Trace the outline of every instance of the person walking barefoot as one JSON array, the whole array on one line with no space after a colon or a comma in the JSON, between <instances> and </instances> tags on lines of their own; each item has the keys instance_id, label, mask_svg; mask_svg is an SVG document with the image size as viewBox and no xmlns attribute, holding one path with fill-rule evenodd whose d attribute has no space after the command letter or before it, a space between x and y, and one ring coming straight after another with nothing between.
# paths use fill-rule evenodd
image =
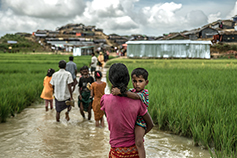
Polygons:
<instances>
[{"instance_id":1,"label":"person walking barefoot","mask_svg":"<svg viewBox=\"0 0 237 158\"><path fill-rule=\"evenodd\" d=\"M48 104L50 104L50 108L52 111L53 107L53 87L50 83L50 82L52 78L52 76L55 71L55 70L51 68L49 69L48 70L46 76L44 79L43 85L44 87L43 89L40 97L44 99L45 101L45 110L48 111Z\"/></svg>"},{"instance_id":2,"label":"person walking barefoot","mask_svg":"<svg viewBox=\"0 0 237 158\"><path fill-rule=\"evenodd\" d=\"M96 127L99 127L101 125L103 128L104 126L104 118L103 120L104 111L103 111L99 108L101 108L100 102L101 98L105 93L104 92L106 85L106 83L102 81L101 82L102 74L100 71L95 71L95 72L94 76L96 81L91 84L91 98L93 98L92 109L93 107L94 114L94 118L96 122Z\"/></svg>"},{"instance_id":3,"label":"person walking barefoot","mask_svg":"<svg viewBox=\"0 0 237 158\"><path fill-rule=\"evenodd\" d=\"M78 84L79 90L79 94L78 105L80 109L80 112L83 118L85 119L85 116L84 111L87 112L88 112L88 120L92 119L91 118L91 111L92 101L93 101L91 97L90 96L90 85L94 82L94 78L89 74L89 68L87 66L83 66L81 69L82 78L81 76Z\"/></svg>"},{"instance_id":4,"label":"person walking barefoot","mask_svg":"<svg viewBox=\"0 0 237 158\"><path fill-rule=\"evenodd\" d=\"M139 155L137 147L135 141L135 126L136 120L138 115L142 117L146 123L145 134L149 132L153 127L153 122L148 112L146 107L141 100L136 100L126 97L128 82L129 84L129 75L127 67L121 63L115 63L110 67L109 72L109 79L114 89L116 87L120 89L121 95L115 96L112 94L106 94L102 96L101 101L101 110L105 111L108 124L108 127L110 131L110 139L109 144L110 142L111 148L109 154L109 158L123 157L144 158L147 156L145 155Z\"/></svg>"},{"instance_id":5,"label":"person walking barefoot","mask_svg":"<svg viewBox=\"0 0 237 158\"><path fill-rule=\"evenodd\" d=\"M66 66L66 62L65 60L61 60L59 63L59 66L60 70L56 72L52 75L52 80L51 78L50 84L53 85L54 92L55 96L56 117L56 121L59 122L60 122L60 113L65 109L67 109L67 111L65 114L65 118L68 122L70 120L69 113L71 109L71 105L67 105L66 102L68 101L72 101L73 99L71 86L73 82L72 76L71 73L65 70Z\"/></svg>"},{"instance_id":6,"label":"person walking barefoot","mask_svg":"<svg viewBox=\"0 0 237 158\"><path fill-rule=\"evenodd\" d=\"M148 71L143 68L137 68L132 71L131 76L132 80L133 88L129 89L130 90L126 92L126 96L132 99L134 99L141 100L147 108L149 105L149 97L148 90L143 88L149 83L148 76ZM146 128L146 123L142 117L143 116L137 116L136 124L135 129L135 143L137 147L138 151L140 157L145 156L145 150L143 140L144 140L143 137L145 134ZM121 95L120 90L117 88L113 88L110 92L114 95Z\"/></svg>"}]
</instances>

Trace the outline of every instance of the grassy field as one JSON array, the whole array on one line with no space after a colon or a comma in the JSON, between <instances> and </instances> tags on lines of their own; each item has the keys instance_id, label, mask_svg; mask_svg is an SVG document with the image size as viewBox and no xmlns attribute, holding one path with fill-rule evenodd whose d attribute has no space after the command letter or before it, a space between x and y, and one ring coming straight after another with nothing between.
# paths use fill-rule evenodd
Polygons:
<instances>
[{"instance_id":1,"label":"grassy field","mask_svg":"<svg viewBox=\"0 0 237 158\"><path fill-rule=\"evenodd\" d=\"M237 60L208 60L186 59L175 60L149 59L118 59L107 62L107 67L113 63L122 62L128 67L130 73L135 67L143 67L147 69L149 73L149 83L146 87L149 91L149 97L150 101L149 110L153 120L158 125L161 130L170 131L175 134L193 138L195 145L199 145L209 149L212 153L213 157L236 157L235 153L237 150L237 105L237 92L236 90L237 84L236 80L237 76ZM129 88L133 86L130 81Z\"/></svg>"},{"instance_id":2,"label":"grassy field","mask_svg":"<svg viewBox=\"0 0 237 158\"><path fill-rule=\"evenodd\" d=\"M0 102L1 100L0 109L0 122L5 122L7 118L11 115L13 116L17 113L21 112L25 108L30 105L34 102L41 99L40 97L43 87L43 80L46 75L48 69L51 68L55 69L57 71L59 70L58 66L58 62L61 60L69 61L69 55L58 55L38 54L34 55L26 54L0 54L0 76L1 80L0 85L1 89L0 90ZM77 64L78 70L85 65L89 65L92 56L84 56L80 57L76 56L73 61Z\"/></svg>"}]
</instances>

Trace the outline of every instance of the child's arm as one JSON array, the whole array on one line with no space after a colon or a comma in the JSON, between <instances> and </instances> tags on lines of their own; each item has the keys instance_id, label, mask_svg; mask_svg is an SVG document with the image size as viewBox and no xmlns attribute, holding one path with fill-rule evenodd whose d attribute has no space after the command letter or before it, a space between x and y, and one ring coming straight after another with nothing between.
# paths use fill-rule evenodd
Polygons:
<instances>
[{"instance_id":1,"label":"child's arm","mask_svg":"<svg viewBox=\"0 0 237 158\"><path fill-rule=\"evenodd\" d=\"M149 104L149 97L148 90L144 90L138 93L132 92L130 90L126 92L125 93L127 97L133 99L138 100L140 99L148 108ZM119 90L116 86L115 88L112 88L111 93L114 95L119 95L121 94L120 89Z\"/></svg>"},{"instance_id":2,"label":"child's arm","mask_svg":"<svg viewBox=\"0 0 237 158\"><path fill-rule=\"evenodd\" d=\"M141 98L140 97L139 94L131 92L132 91L126 91L125 93L127 97L133 99L137 100ZM116 86L115 88L112 88L111 93L114 95L120 95L121 94L120 89L119 90Z\"/></svg>"},{"instance_id":3,"label":"child's arm","mask_svg":"<svg viewBox=\"0 0 237 158\"><path fill-rule=\"evenodd\" d=\"M78 95L80 101L82 98L81 99L81 94L82 88L81 87L82 83L81 85L81 79L79 78L78 88L79 96Z\"/></svg>"},{"instance_id":4,"label":"child's arm","mask_svg":"<svg viewBox=\"0 0 237 158\"><path fill-rule=\"evenodd\" d=\"M127 97L132 99L139 100L140 98L139 94L129 91L126 91L125 93Z\"/></svg>"}]
</instances>

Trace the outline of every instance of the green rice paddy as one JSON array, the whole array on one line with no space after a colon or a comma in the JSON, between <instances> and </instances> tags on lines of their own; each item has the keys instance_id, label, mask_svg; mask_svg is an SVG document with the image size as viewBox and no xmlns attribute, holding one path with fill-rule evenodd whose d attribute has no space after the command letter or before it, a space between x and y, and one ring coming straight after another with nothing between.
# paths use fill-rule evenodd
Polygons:
<instances>
[{"instance_id":1,"label":"green rice paddy","mask_svg":"<svg viewBox=\"0 0 237 158\"><path fill-rule=\"evenodd\" d=\"M237 72L237 60L232 59L226 60L208 60L186 59L167 60L163 59L115 59L107 62L107 66L120 61L126 65L131 73L134 68L143 67L147 69L149 73L149 83L146 87L149 91L150 104L148 109L153 120L161 130L168 131L178 135L193 138L194 144L199 145L210 150L212 157L236 157L237 145L237 93L236 89L237 85ZM58 62L61 60L68 60L69 55L54 55L40 54L36 55L22 54L0 54L0 76L1 80L0 85L0 122L5 122L7 118L20 112L25 108L35 102L41 100L40 95L43 88L43 80L48 69L51 68L58 70ZM78 69L84 65L89 65L91 56L84 56L80 57L75 57L73 61L77 64ZM129 88L133 87L130 81Z\"/></svg>"},{"instance_id":2,"label":"green rice paddy","mask_svg":"<svg viewBox=\"0 0 237 158\"><path fill-rule=\"evenodd\" d=\"M0 85L1 89L0 90L0 122L6 122L6 120L9 116L13 116L21 111L28 106L37 101L42 100L40 97L43 87L43 80L46 75L48 69L51 68L55 69L55 72L59 70L58 66L58 62L61 60L69 61L69 55L59 55L37 54L33 55L27 54L0 54L0 76L1 80ZM73 61L77 64L78 70L85 65L89 65L92 56L84 56L80 57L76 56Z\"/></svg>"},{"instance_id":3,"label":"green rice paddy","mask_svg":"<svg viewBox=\"0 0 237 158\"><path fill-rule=\"evenodd\" d=\"M146 87L149 91L149 96L150 104L148 110L154 122L158 125L160 130L169 131L178 135L193 138L194 144L210 149L210 151L213 157L236 157L235 153L237 150L237 98L237 60L208 60L186 59L169 60L155 59L116 59L107 63L107 66L117 62L122 62L128 67L130 74L134 68L143 67L149 71L149 83ZM131 81L129 87L132 88Z\"/></svg>"}]
</instances>

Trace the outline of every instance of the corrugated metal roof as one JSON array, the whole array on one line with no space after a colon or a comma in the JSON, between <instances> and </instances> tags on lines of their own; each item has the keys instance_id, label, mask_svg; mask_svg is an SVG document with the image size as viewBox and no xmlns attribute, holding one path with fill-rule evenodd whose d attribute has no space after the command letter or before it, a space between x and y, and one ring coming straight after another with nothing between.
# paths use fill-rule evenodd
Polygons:
<instances>
[{"instance_id":1,"label":"corrugated metal roof","mask_svg":"<svg viewBox=\"0 0 237 158\"><path fill-rule=\"evenodd\" d=\"M129 45L130 44L212 44L211 41L200 41L184 40L160 40L156 41L129 41L125 43Z\"/></svg>"}]
</instances>

